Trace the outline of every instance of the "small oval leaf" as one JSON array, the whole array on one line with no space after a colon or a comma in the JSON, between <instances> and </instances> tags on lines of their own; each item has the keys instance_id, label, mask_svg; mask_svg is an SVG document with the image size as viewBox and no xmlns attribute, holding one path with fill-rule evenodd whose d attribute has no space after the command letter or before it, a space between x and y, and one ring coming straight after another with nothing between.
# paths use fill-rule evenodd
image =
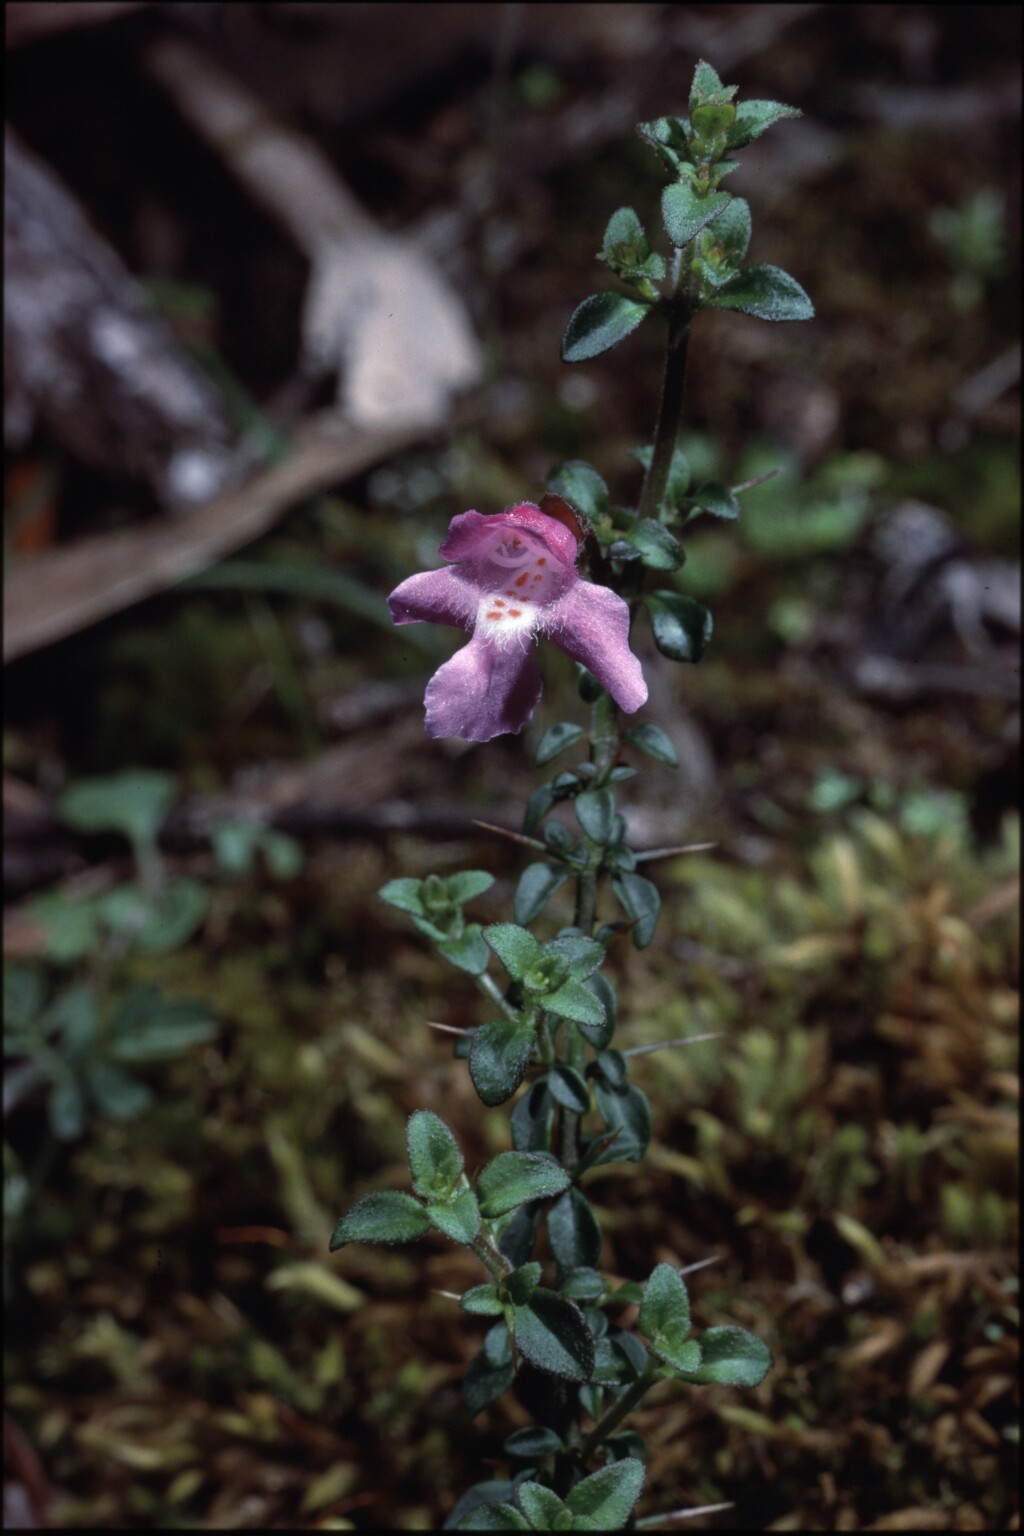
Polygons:
<instances>
[{"instance_id":1,"label":"small oval leaf","mask_svg":"<svg viewBox=\"0 0 1024 1536\"><path fill-rule=\"evenodd\" d=\"M651 311L651 305L631 300L612 292L589 296L580 304L571 316L562 342L561 357L566 364L586 361L614 347L638 327Z\"/></svg>"}]
</instances>

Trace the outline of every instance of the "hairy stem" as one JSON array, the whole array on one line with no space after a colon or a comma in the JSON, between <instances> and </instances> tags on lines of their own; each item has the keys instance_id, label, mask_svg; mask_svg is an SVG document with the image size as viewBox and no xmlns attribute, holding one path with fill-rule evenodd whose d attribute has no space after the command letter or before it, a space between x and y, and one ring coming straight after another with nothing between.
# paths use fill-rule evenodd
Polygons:
<instances>
[{"instance_id":1,"label":"hairy stem","mask_svg":"<svg viewBox=\"0 0 1024 1536\"><path fill-rule=\"evenodd\" d=\"M684 399L689 331L695 308L686 288L686 275L689 269L688 255L690 247L676 252L673 277L673 289L668 305L668 333L661 396L650 464L645 475L638 511L641 518L658 518L664 499L681 420Z\"/></svg>"},{"instance_id":2,"label":"hairy stem","mask_svg":"<svg viewBox=\"0 0 1024 1536\"><path fill-rule=\"evenodd\" d=\"M500 1282L512 1272L513 1267L493 1241L481 1233L470 1246L473 1252L485 1266L495 1282Z\"/></svg>"},{"instance_id":3,"label":"hairy stem","mask_svg":"<svg viewBox=\"0 0 1024 1536\"><path fill-rule=\"evenodd\" d=\"M591 758L596 770L592 781L594 788L604 786L617 757L620 743L617 706L603 690L591 708ZM586 937L592 937L596 921L600 863L602 851L599 845L585 838L589 858L586 869L579 872L576 879L575 927ZM572 1169L579 1161L579 1134L580 1114L564 1108L561 1112L560 1139L560 1157L564 1167ZM582 1073L586 1063L586 1042L575 1025L567 1021L565 1032L565 1063Z\"/></svg>"},{"instance_id":4,"label":"hairy stem","mask_svg":"<svg viewBox=\"0 0 1024 1536\"><path fill-rule=\"evenodd\" d=\"M508 1003L494 979L486 972L473 977L480 991L493 1002L507 1018L517 1022L520 1018L520 1013Z\"/></svg>"},{"instance_id":5,"label":"hairy stem","mask_svg":"<svg viewBox=\"0 0 1024 1536\"><path fill-rule=\"evenodd\" d=\"M594 1451L641 1401L658 1379L658 1368L649 1363L643 1374L617 1397L587 1436L583 1438L578 1448L578 1456L585 1463Z\"/></svg>"}]
</instances>

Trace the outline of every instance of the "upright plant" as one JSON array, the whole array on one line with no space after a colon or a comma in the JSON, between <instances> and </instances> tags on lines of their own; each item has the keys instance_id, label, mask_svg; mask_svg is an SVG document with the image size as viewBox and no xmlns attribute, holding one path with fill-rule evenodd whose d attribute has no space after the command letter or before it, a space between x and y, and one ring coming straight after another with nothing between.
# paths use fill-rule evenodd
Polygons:
<instances>
[{"instance_id":1,"label":"upright plant","mask_svg":"<svg viewBox=\"0 0 1024 1536\"><path fill-rule=\"evenodd\" d=\"M674 766L677 757L668 735L654 723L619 724L647 701L647 687L629 644L630 623L645 609L658 650L677 662L699 661L712 631L704 606L662 582L684 564L681 530L699 514L737 518L741 487L693 483L679 440L690 324L704 308L731 309L772 321L810 319L814 309L799 283L775 266L743 264L752 231L749 205L720 186L737 162L727 157L796 110L772 101L741 102L704 61L695 70L687 118L664 117L638 126L670 175L660 202L670 257L655 251L635 210L622 207L609 219L600 256L625 288L585 298L571 317L561 348L564 362L582 362L609 350L651 316L662 316L667 332L662 394L653 444L636 451L646 470L637 510L614 507L598 472L579 460L560 466L539 501L486 517L473 510L454 517L439 551L447 566L410 576L390 596L392 619L452 624L470 631L470 642L436 672L426 691L428 732L480 741L523 729L541 696L541 679L530 640L543 634L579 664L579 692L590 707L590 727L562 721L545 729L535 755L542 767L574 748L586 754L533 791L516 841L535 855L518 879L511 921L481 927L464 909L494 882L487 871L391 880L381 891L452 964L474 979L491 1015L455 1046L484 1105L510 1102L511 1150L499 1153L471 1180L453 1133L432 1111L415 1111L406 1131L413 1192L384 1191L363 1197L339 1222L330 1243L415 1241L433 1228L474 1252L488 1278L460 1296L463 1311L488 1323L483 1343L464 1379L465 1406L474 1415L516 1383L536 1423L509 1436L505 1449L517 1472L470 1488L450 1514L448 1527L488 1530L612 1530L631 1526L644 1478L645 1442L622 1423L658 1381L756 1386L772 1363L767 1346L743 1328L718 1325L693 1334L687 1289L677 1268L659 1263L646 1281L614 1285L599 1272L603 1234L585 1190L588 1173L610 1162L642 1160L652 1132L649 1100L630 1080L630 1051L612 1045L621 1009L603 962L627 934L639 950L651 943L661 908L657 887L640 869L677 849L631 849L615 791L635 774L625 748ZM574 921L546 940L533 933L555 893L569 883L575 892ZM607 886L622 916L610 921L598 911ZM576 830L548 813L570 804ZM636 1327L623 1325L629 1307L639 1307Z\"/></svg>"}]
</instances>

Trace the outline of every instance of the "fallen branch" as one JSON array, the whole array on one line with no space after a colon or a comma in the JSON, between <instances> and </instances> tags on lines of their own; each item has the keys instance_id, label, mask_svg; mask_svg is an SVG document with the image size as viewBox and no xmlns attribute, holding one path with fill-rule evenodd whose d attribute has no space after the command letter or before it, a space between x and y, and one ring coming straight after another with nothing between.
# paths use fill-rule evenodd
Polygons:
<instances>
[{"instance_id":1,"label":"fallen branch","mask_svg":"<svg viewBox=\"0 0 1024 1536\"><path fill-rule=\"evenodd\" d=\"M100 535L17 563L4 580L4 661L11 661L80 630L199 572L227 553L265 533L289 507L410 446L420 434L409 430L342 429L332 413L309 422L290 458L257 474L248 484L218 496L170 522L120 530Z\"/></svg>"},{"instance_id":2,"label":"fallen branch","mask_svg":"<svg viewBox=\"0 0 1024 1536\"><path fill-rule=\"evenodd\" d=\"M323 153L303 136L272 119L261 103L202 52L180 38L164 37L146 53L147 70L245 189L282 227L311 261L311 272L302 321L305 364L312 373L339 373L339 404L348 422L366 426L403 424L436 425L445 420L454 395L478 382L483 360L462 302L430 260L408 240L382 232L345 186Z\"/></svg>"}]
</instances>

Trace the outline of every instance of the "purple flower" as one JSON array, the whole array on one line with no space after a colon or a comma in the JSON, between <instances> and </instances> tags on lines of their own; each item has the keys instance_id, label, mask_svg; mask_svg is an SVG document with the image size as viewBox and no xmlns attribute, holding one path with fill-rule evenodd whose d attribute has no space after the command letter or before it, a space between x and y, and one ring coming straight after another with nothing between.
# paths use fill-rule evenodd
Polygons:
<instances>
[{"instance_id":1,"label":"purple flower","mask_svg":"<svg viewBox=\"0 0 1024 1536\"><path fill-rule=\"evenodd\" d=\"M578 542L570 528L529 502L487 517L471 510L454 517L439 552L450 566L408 577L388 598L394 624L422 621L454 625L471 631L470 642L437 671L426 688L426 728L434 737L455 736L482 742L501 734L519 732L529 720L542 692L542 681L531 640L543 634L569 656L585 665L625 712L633 713L645 703L648 693L639 662L629 649L629 610L625 601L609 589L583 580L575 570Z\"/></svg>"}]
</instances>

